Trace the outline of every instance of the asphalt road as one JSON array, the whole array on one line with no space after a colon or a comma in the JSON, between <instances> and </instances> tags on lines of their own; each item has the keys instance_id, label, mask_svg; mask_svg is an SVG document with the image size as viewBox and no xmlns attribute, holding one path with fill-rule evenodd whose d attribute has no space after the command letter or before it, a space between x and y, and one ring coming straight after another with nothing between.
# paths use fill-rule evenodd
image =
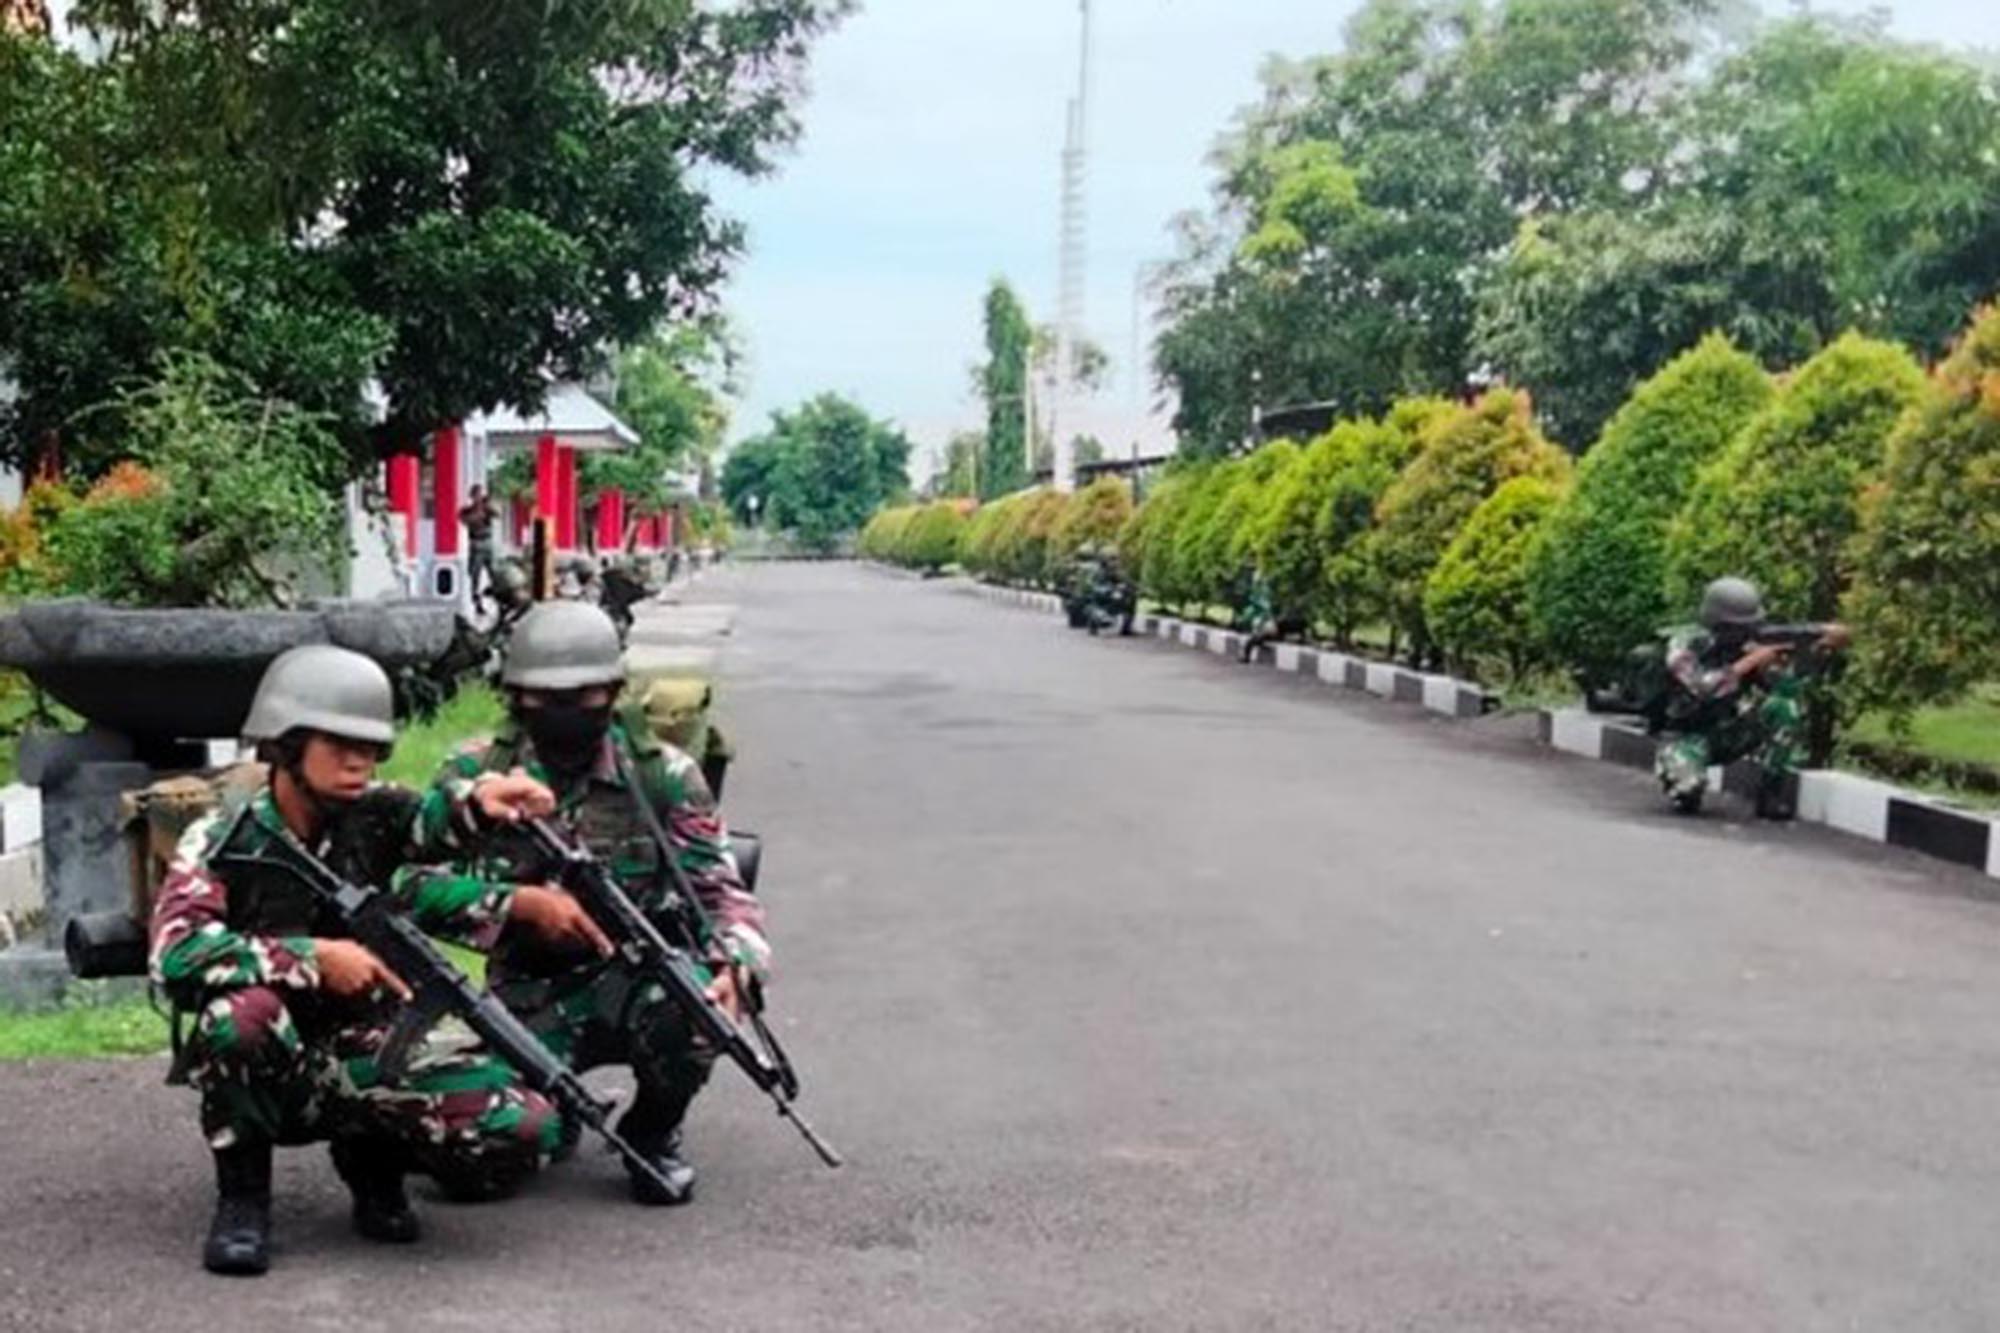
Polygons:
<instances>
[{"instance_id":1,"label":"asphalt road","mask_svg":"<svg viewBox=\"0 0 2000 1333\"><path fill-rule=\"evenodd\" d=\"M470 1209L425 1202L426 1243L384 1252L348 1236L341 1194L320 1151L284 1155L279 1269L260 1283L212 1281L193 1262L208 1200L190 1095L160 1087L160 1061L0 1067L0 1325L46 1328L921 1330L1988 1330L2000 1325L2000 909L1973 897L1974 878L1817 831L1665 817L1643 778L1535 750L1509 722L1461 724L1147 642L1090 641L1039 615L853 566L781 566L717 574L687 596L741 605L721 658L742 755L725 806L769 838L765 878L783 970L774 996L807 1079L809 1112L852 1162L830 1173L725 1075L698 1107L690 1147L705 1172L701 1202L670 1214L625 1205L613 1163L592 1152L510 1204Z\"/></svg>"}]
</instances>

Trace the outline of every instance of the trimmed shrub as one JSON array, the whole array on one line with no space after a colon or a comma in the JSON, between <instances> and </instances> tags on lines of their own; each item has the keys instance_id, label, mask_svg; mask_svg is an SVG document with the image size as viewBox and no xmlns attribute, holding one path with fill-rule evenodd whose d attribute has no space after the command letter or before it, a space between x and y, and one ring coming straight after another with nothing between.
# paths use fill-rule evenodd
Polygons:
<instances>
[{"instance_id":1,"label":"trimmed shrub","mask_svg":"<svg viewBox=\"0 0 2000 1333\"><path fill-rule=\"evenodd\" d=\"M1756 362L1720 335L1711 335L1644 383L1610 421L1577 470L1575 486L1550 519L1547 538L1537 546L1527 571L1528 607L1554 658L1594 684L1618 672L1628 651L1678 614L1667 602L1665 570L1667 535L1703 464L1714 458L1773 397L1772 383Z\"/></svg>"},{"instance_id":2,"label":"trimmed shrub","mask_svg":"<svg viewBox=\"0 0 2000 1333\"><path fill-rule=\"evenodd\" d=\"M1517 681L1546 651L1527 614L1529 567L1565 494L1562 483L1525 475L1505 483L1473 512L1446 550L1427 581L1424 608L1427 626L1449 661L1478 676L1487 663L1499 663L1510 681Z\"/></svg>"},{"instance_id":3,"label":"trimmed shrub","mask_svg":"<svg viewBox=\"0 0 2000 1333\"><path fill-rule=\"evenodd\" d=\"M1541 435L1533 423L1528 394L1502 386L1486 393L1474 404L1427 421L1418 454L1381 495L1368 548L1381 578L1381 588L1392 623L1409 636L1413 657L1420 660L1429 654L1431 641L1424 618L1424 597L1429 577L1460 528L1485 499L1506 482L1518 477L1534 477L1553 482L1565 481L1571 469L1568 455Z\"/></svg>"},{"instance_id":4,"label":"trimmed shrub","mask_svg":"<svg viewBox=\"0 0 2000 1333\"><path fill-rule=\"evenodd\" d=\"M918 510L917 505L889 507L878 511L863 528L857 540L857 551L866 558L888 562L897 562L904 534Z\"/></svg>"},{"instance_id":5,"label":"trimmed shrub","mask_svg":"<svg viewBox=\"0 0 2000 1333\"><path fill-rule=\"evenodd\" d=\"M933 574L958 560L961 541L970 521L965 507L959 501L941 500L920 507L904 526L898 550L898 562Z\"/></svg>"},{"instance_id":6,"label":"trimmed shrub","mask_svg":"<svg viewBox=\"0 0 2000 1333\"><path fill-rule=\"evenodd\" d=\"M1206 466L1171 466L1166 476L1157 482L1120 537L1121 557L1145 595L1165 605L1179 606L1179 599L1174 595L1173 564L1174 536L1206 470Z\"/></svg>"},{"instance_id":7,"label":"trimmed shrub","mask_svg":"<svg viewBox=\"0 0 2000 1333\"><path fill-rule=\"evenodd\" d=\"M1348 646L1360 625L1386 614L1387 600L1371 541L1379 500L1417 454L1427 431L1436 422L1459 410L1456 405L1435 397L1399 400L1382 420L1354 420L1337 424L1326 438L1335 456L1314 521L1314 542L1321 552L1322 607L1339 645Z\"/></svg>"},{"instance_id":8,"label":"trimmed shrub","mask_svg":"<svg viewBox=\"0 0 2000 1333\"><path fill-rule=\"evenodd\" d=\"M1176 507L1167 531L1162 534L1161 600L1176 606L1193 606L1204 613L1213 599L1213 565L1221 560L1218 552L1215 562L1208 561L1207 526L1233 478L1234 462L1213 463L1189 474L1186 494Z\"/></svg>"},{"instance_id":9,"label":"trimmed shrub","mask_svg":"<svg viewBox=\"0 0 2000 1333\"><path fill-rule=\"evenodd\" d=\"M1054 534L1054 558L1058 567L1065 565L1084 544L1117 541L1134 515L1131 485L1118 477L1102 476L1073 494Z\"/></svg>"},{"instance_id":10,"label":"trimmed shrub","mask_svg":"<svg viewBox=\"0 0 2000 1333\"><path fill-rule=\"evenodd\" d=\"M1923 389L1923 374L1903 348L1849 333L1808 361L1718 457L1700 470L1686 506L1671 526L1667 551L1667 594L1673 609L1691 615L1707 581L1732 574L1756 581L1773 612L1788 618L1824 620L1836 616L1852 577L1851 541L1859 525L1861 496L1883 471L1889 434Z\"/></svg>"},{"instance_id":11,"label":"trimmed shrub","mask_svg":"<svg viewBox=\"0 0 2000 1333\"><path fill-rule=\"evenodd\" d=\"M1002 554L1002 573L1009 581L1026 586L1046 586L1052 578L1056 567L1052 559L1054 532L1066 509L1066 497L1052 488L1044 487L1024 494L1020 499L1018 516L1009 524Z\"/></svg>"},{"instance_id":12,"label":"trimmed shrub","mask_svg":"<svg viewBox=\"0 0 2000 1333\"><path fill-rule=\"evenodd\" d=\"M1315 619L1323 602L1322 553L1315 536L1315 523L1343 455L1330 432L1299 451L1292 463L1273 476L1264 491L1264 499L1252 521L1251 552L1270 588L1275 609L1281 618Z\"/></svg>"},{"instance_id":13,"label":"trimmed shrub","mask_svg":"<svg viewBox=\"0 0 2000 1333\"><path fill-rule=\"evenodd\" d=\"M1881 485L1867 498L1857 560L1857 580L1850 607L1856 630L1857 688L1866 701L1888 706L1903 717L1917 704L1943 702L2000 673L2000 308L1983 311L1891 436Z\"/></svg>"}]
</instances>

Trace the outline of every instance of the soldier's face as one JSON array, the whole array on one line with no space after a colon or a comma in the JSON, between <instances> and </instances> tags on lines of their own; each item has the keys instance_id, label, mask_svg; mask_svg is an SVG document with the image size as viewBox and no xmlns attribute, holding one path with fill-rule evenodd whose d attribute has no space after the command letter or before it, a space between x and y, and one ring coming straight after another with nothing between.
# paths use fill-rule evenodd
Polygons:
<instances>
[{"instance_id":1,"label":"soldier's face","mask_svg":"<svg viewBox=\"0 0 2000 1333\"><path fill-rule=\"evenodd\" d=\"M301 758L301 775L311 791L322 798L343 801L358 799L367 789L383 756L382 747L376 744L322 734L315 734L308 739Z\"/></svg>"}]
</instances>

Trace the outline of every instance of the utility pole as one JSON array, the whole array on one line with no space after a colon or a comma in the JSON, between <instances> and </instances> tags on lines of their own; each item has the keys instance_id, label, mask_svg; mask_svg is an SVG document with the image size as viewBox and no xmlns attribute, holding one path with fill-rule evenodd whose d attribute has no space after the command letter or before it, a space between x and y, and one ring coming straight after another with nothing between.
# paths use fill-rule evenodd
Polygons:
<instances>
[{"instance_id":1,"label":"utility pole","mask_svg":"<svg viewBox=\"0 0 2000 1333\"><path fill-rule=\"evenodd\" d=\"M1058 315L1055 354L1055 401L1050 412L1055 487L1066 492L1074 487L1072 410L1075 405L1073 362L1083 338L1088 258L1087 194L1091 27L1090 0L1078 0L1081 29L1077 91L1069 103L1065 144L1062 156Z\"/></svg>"}]
</instances>

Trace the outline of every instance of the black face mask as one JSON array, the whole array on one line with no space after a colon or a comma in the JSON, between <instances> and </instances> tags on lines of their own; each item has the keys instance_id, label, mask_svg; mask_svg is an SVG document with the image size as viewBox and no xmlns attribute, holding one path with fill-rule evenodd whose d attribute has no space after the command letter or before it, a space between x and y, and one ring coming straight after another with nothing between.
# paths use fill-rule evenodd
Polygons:
<instances>
[{"instance_id":1,"label":"black face mask","mask_svg":"<svg viewBox=\"0 0 2000 1333\"><path fill-rule=\"evenodd\" d=\"M575 773L589 768L596 759L609 728L612 709L608 703L597 707L587 707L579 703L551 701L538 708L521 710L522 724L537 756L551 768L560 772Z\"/></svg>"}]
</instances>

